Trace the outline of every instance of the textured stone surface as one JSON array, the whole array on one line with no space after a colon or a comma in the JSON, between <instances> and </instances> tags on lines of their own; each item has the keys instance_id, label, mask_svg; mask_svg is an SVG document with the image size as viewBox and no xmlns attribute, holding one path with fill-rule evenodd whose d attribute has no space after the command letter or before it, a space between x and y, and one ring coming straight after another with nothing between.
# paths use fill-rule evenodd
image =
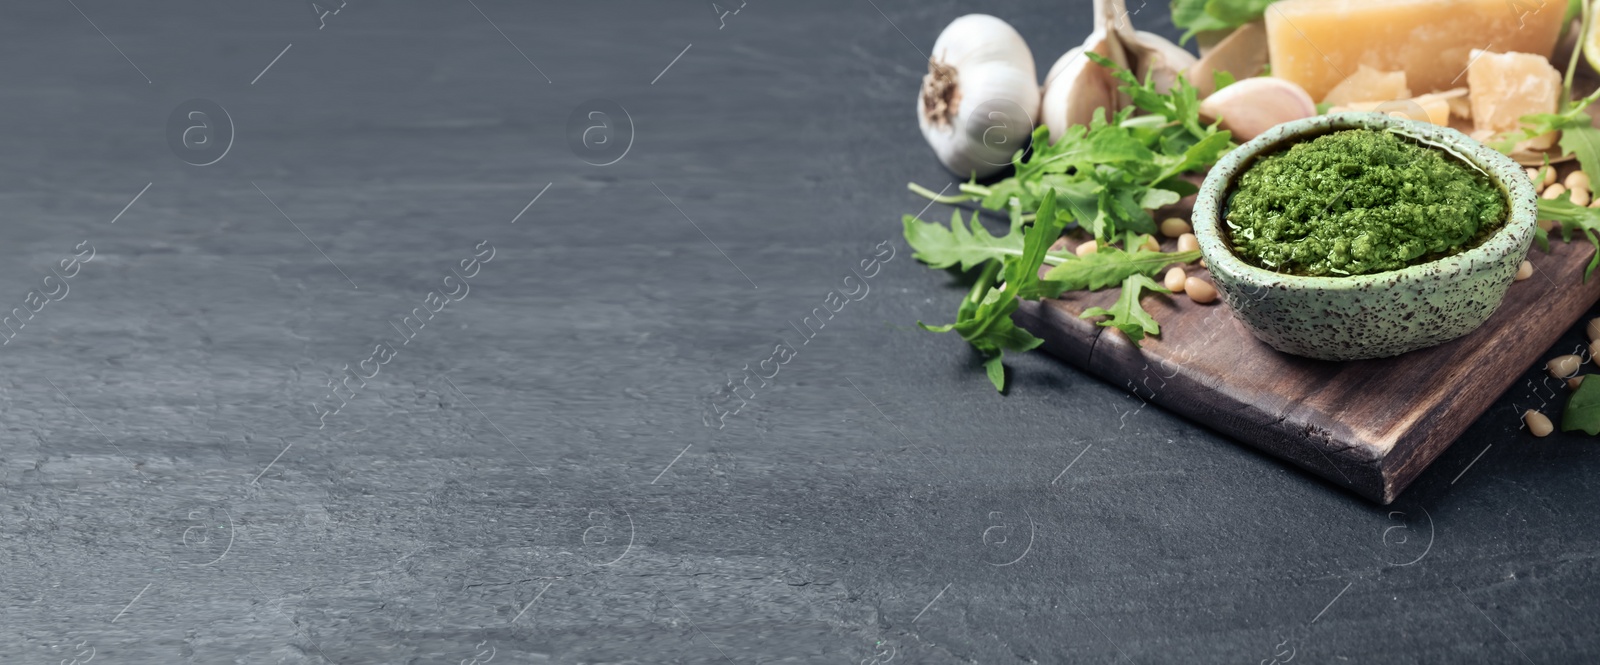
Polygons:
<instances>
[{"instance_id":1,"label":"textured stone surface","mask_svg":"<svg viewBox=\"0 0 1600 665\"><path fill-rule=\"evenodd\" d=\"M706 3L450 3L349 3L321 29L306 3L131 3L79 0L6 7L1 119L7 132L0 279L13 308L85 240L97 254L0 352L4 442L0 449L0 662L255 663L750 663L1271 662L1435 662L1578 661L1595 657L1597 450L1582 436L1528 440L1515 416L1549 393L1520 383L1395 505L1382 509L1154 408L1038 353L1011 360L1013 394L996 396L960 340L915 329L951 317L962 286L914 263L897 239L900 215L923 207L903 184L949 182L918 134L911 109L926 50L947 21L978 6L948 2L749 3L722 18ZM886 239L901 251L719 431L702 424L718 385L759 361ZM329 376L368 357L482 239L497 248L463 299L434 317L323 429L313 411ZM197 97L225 107L239 136L220 162L197 168L174 156L163 124L176 106ZM585 99L614 99L635 121L637 140L618 163L591 167L567 145L566 121ZM981 7L1015 23L1044 63L1083 39L1089 3L998 2ZM1158 2L1132 18L1171 35Z\"/></svg>"}]
</instances>

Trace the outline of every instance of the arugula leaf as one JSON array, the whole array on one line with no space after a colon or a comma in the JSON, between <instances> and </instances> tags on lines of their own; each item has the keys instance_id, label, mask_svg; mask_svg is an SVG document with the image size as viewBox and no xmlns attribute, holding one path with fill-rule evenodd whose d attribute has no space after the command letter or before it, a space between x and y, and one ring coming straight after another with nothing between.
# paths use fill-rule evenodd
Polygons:
<instances>
[{"instance_id":1,"label":"arugula leaf","mask_svg":"<svg viewBox=\"0 0 1600 665\"><path fill-rule=\"evenodd\" d=\"M1125 279L1118 299L1110 310L1097 307L1086 309L1079 318L1107 317L1097 325L1117 328L1127 335L1136 347L1145 336L1160 333L1159 323L1138 302L1143 291L1166 293L1172 293L1146 275L1134 274Z\"/></svg>"},{"instance_id":2,"label":"arugula leaf","mask_svg":"<svg viewBox=\"0 0 1600 665\"><path fill-rule=\"evenodd\" d=\"M1025 237L1023 254L1019 259L1007 262L1002 270L1006 291L1020 298L1036 300L1042 297L1055 297L1061 293L1061 289L1044 283L1039 274L1048 253L1048 249L1060 236L1066 225L1054 214L1056 196L1053 190L1047 194L1040 208L1040 216L1033 226L1029 228Z\"/></svg>"},{"instance_id":3,"label":"arugula leaf","mask_svg":"<svg viewBox=\"0 0 1600 665\"><path fill-rule=\"evenodd\" d=\"M1576 205L1570 201L1571 192L1565 192L1554 199L1539 198L1538 203L1538 219L1559 222L1563 240L1571 242L1572 231L1580 231L1596 249L1596 260L1592 260L1585 270L1584 281L1588 280L1600 263L1600 238L1595 235L1600 232L1600 209ZM1541 232L1536 238L1545 237L1544 246L1548 246L1547 234Z\"/></svg>"},{"instance_id":4,"label":"arugula leaf","mask_svg":"<svg viewBox=\"0 0 1600 665\"><path fill-rule=\"evenodd\" d=\"M1587 282L1587 280L1600 265L1600 237L1597 237L1595 232L1591 230L1585 230L1585 234L1596 250L1586 267L1584 281Z\"/></svg>"},{"instance_id":5,"label":"arugula leaf","mask_svg":"<svg viewBox=\"0 0 1600 665\"><path fill-rule=\"evenodd\" d=\"M1204 137L1177 156L1162 155L1157 158L1157 163L1163 166L1163 171L1156 181L1156 185L1165 185L1170 183L1172 179L1184 173L1203 169L1214 163L1233 147L1230 132L1217 132Z\"/></svg>"},{"instance_id":6,"label":"arugula leaf","mask_svg":"<svg viewBox=\"0 0 1600 665\"><path fill-rule=\"evenodd\" d=\"M1591 435L1600 435L1600 380L1586 380L1570 396L1562 416L1561 427L1564 432L1583 431Z\"/></svg>"},{"instance_id":7,"label":"arugula leaf","mask_svg":"<svg viewBox=\"0 0 1600 665\"><path fill-rule=\"evenodd\" d=\"M1153 188L1146 191L1138 205L1140 209L1151 210L1177 203L1181 200L1182 196L1177 192L1165 189L1155 189Z\"/></svg>"},{"instance_id":8,"label":"arugula leaf","mask_svg":"<svg viewBox=\"0 0 1600 665\"><path fill-rule=\"evenodd\" d=\"M913 257L936 269L958 266L965 272L987 261L1010 255L1020 255L1022 250L1022 236L1013 233L995 238L978 220L978 214L974 212L969 225L963 225L959 209L953 213L949 228L934 222L925 222L911 215L903 216L904 237L915 252Z\"/></svg>"},{"instance_id":9,"label":"arugula leaf","mask_svg":"<svg viewBox=\"0 0 1600 665\"><path fill-rule=\"evenodd\" d=\"M1168 266L1177 263L1187 263L1200 258L1200 252L1164 253L1141 248L1130 253L1119 248L1107 246L1087 255L1063 262L1044 275L1046 280L1059 283L1064 290L1101 290L1122 282L1132 275L1140 274L1152 277Z\"/></svg>"},{"instance_id":10,"label":"arugula leaf","mask_svg":"<svg viewBox=\"0 0 1600 665\"><path fill-rule=\"evenodd\" d=\"M1521 128L1507 132L1488 145L1505 154L1513 153L1517 143L1553 132L1563 132L1590 128L1593 119L1586 111L1587 107L1600 99L1600 89L1596 93L1580 100L1563 102L1565 109L1560 112L1551 114L1530 114L1519 117Z\"/></svg>"},{"instance_id":11,"label":"arugula leaf","mask_svg":"<svg viewBox=\"0 0 1600 665\"><path fill-rule=\"evenodd\" d=\"M1196 33L1206 31L1233 28L1263 17L1266 7L1275 0L1172 0L1172 18L1174 26L1188 29L1180 43L1185 42Z\"/></svg>"},{"instance_id":12,"label":"arugula leaf","mask_svg":"<svg viewBox=\"0 0 1600 665\"><path fill-rule=\"evenodd\" d=\"M1587 173L1600 173L1600 130L1585 126L1565 129L1562 134L1560 145L1564 152L1576 155L1582 169Z\"/></svg>"},{"instance_id":13,"label":"arugula leaf","mask_svg":"<svg viewBox=\"0 0 1600 665\"><path fill-rule=\"evenodd\" d=\"M1173 0L1171 4L1171 15L1174 26L1187 29L1180 39L1180 44L1185 43L1197 33L1206 31L1227 29L1233 27L1221 19L1206 12L1207 0Z\"/></svg>"},{"instance_id":14,"label":"arugula leaf","mask_svg":"<svg viewBox=\"0 0 1600 665\"><path fill-rule=\"evenodd\" d=\"M1219 91L1236 82L1235 76L1229 71L1218 69L1213 72L1213 94L1217 91Z\"/></svg>"},{"instance_id":15,"label":"arugula leaf","mask_svg":"<svg viewBox=\"0 0 1600 665\"><path fill-rule=\"evenodd\" d=\"M1153 153L1127 130L1113 131L1103 126L1100 131L1096 131L1079 140L1058 142L1059 149L1046 151L1043 156L1036 155L1033 159L1018 166L1018 174L1061 173L1104 165L1148 161L1154 157Z\"/></svg>"},{"instance_id":16,"label":"arugula leaf","mask_svg":"<svg viewBox=\"0 0 1600 665\"><path fill-rule=\"evenodd\" d=\"M1018 307L1018 297L1035 298L1058 295L1061 291L1039 277L1039 272L1048 255L1048 248L1059 237L1066 224L1056 214L1056 197L1053 190L1045 192L1036 221L1025 230L1020 253L1002 255L999 261L989 261L971 293L964 299L955 323L938 326L929 326L919 321L919 326L928 331L941 333L954 331L985 357L985 371L997 391L1004 391L1004 374L1001 360L1005 351L1025 352L1038 346L1044 342L1014 324L1010 316ZM1003 276L1004 288L995 288L995 280Z\"/></svg>"},{"instance_id":17,"label":"arugula leaf","mask_svg":"<svg viewBox=\"0 0 1600 665\"><path fill-rule=\"evenodd\" d=\"M1208 0L1206 7L1207 13L1217 17L1226 22L1241 25L1262 17L1266 11L1266 7L1276 0Z\"/></svg>"}]
</instances>

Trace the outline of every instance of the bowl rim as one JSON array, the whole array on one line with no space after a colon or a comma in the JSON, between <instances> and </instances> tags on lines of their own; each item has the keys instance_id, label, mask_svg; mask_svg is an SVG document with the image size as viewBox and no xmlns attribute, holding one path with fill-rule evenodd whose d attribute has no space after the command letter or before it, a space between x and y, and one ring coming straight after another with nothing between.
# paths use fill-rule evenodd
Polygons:
<instances>
[{"instance_id":1,"label":"bowl rim","mask_svg":"<svg viewBox=\"0 0 1600 665\"><path fill-rule=\"evenodd\" d=\"M1441 270L1449 272L1471 271L1482 265L1492 265L1504 250L1498 246L1508 242L1513 247L1531 245L1537 217L1537 194L1523 167L1501 153L1452 128L1376 113L1354 112L1309 117L1280 124L1226 154L1204 179L1194 207L1195 233L1208 267L1253 283L1324 290L1359 290L1403 281ZM1308 276L1283 273L1252 265L1236 255L1223 239L1223 203L1235 180L1262 154L1329 133L1347 129L1387 130L1393 128L1407 129L1408 136L1427 138L1486 173L1504 191L1508 207L1506 220L1496 232L1471 249L1436 260L1381 272L1347 276Z\"/></svg>"}]
</instances>

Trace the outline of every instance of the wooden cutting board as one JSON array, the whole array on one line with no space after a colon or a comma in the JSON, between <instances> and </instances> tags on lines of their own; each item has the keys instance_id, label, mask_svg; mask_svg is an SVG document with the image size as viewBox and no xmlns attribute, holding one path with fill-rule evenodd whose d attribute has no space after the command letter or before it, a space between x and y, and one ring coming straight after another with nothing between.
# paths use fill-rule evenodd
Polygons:
<instances>
[{"instance_id":1,"label":"wooden cutting board","mask_svg":"<svg viewBox=\"0 0 1600 665\"><path fill-rule=\"evenodd\" d=\"M1536 275L1512 285L1502 305L1481 328L1460 339L1393 358L1343 362L1320 361L1282 354L1256 339L1222 301L1200 306L1184 296L1149 295L1142 302L1163 327L1161 336L1147 338L1138 349L1120 332L1077 317L1087 307L1111 307L1119 291L1069 293L1063 299L1022 303L1013 320L1045 341L1043 349L1135 395L1299 466L1376 502L1389 504L1514 382L1531 366L1551 358L1550 346L1600 298L1600 272L1586 285L1582 273L1594 250L1576 236L1572 244L1553 239L1549 255L1534 247L1529 254ZM1190 264L1189 274L1211 280L1207 270Z\"/></svg>"}]
</instances>

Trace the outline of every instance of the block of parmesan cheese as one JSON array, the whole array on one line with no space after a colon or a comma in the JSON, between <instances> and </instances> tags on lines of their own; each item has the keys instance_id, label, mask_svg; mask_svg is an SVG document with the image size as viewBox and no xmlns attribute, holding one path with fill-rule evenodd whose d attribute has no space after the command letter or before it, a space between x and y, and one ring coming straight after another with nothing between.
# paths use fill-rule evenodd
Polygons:
<instances>
[{"instance_id":1,"label":"block of parmesan cheese","mask_svg":"<svg viewBox=\"0 0 1600 665\"><path fill-rule=\"evenodd\" d=\"M1355 74L1362 64L1380 71L1404 71L1411 94L1419 95L1463 86L1472 49L1528 53L1549 57L1564 26L1562 21L1567 3L1554 0L1284 0L1270 5L1265 12L1272 75L1296 82L1315 99L1322 100L1338 83Z\"/></svg>"}]
</instances>

